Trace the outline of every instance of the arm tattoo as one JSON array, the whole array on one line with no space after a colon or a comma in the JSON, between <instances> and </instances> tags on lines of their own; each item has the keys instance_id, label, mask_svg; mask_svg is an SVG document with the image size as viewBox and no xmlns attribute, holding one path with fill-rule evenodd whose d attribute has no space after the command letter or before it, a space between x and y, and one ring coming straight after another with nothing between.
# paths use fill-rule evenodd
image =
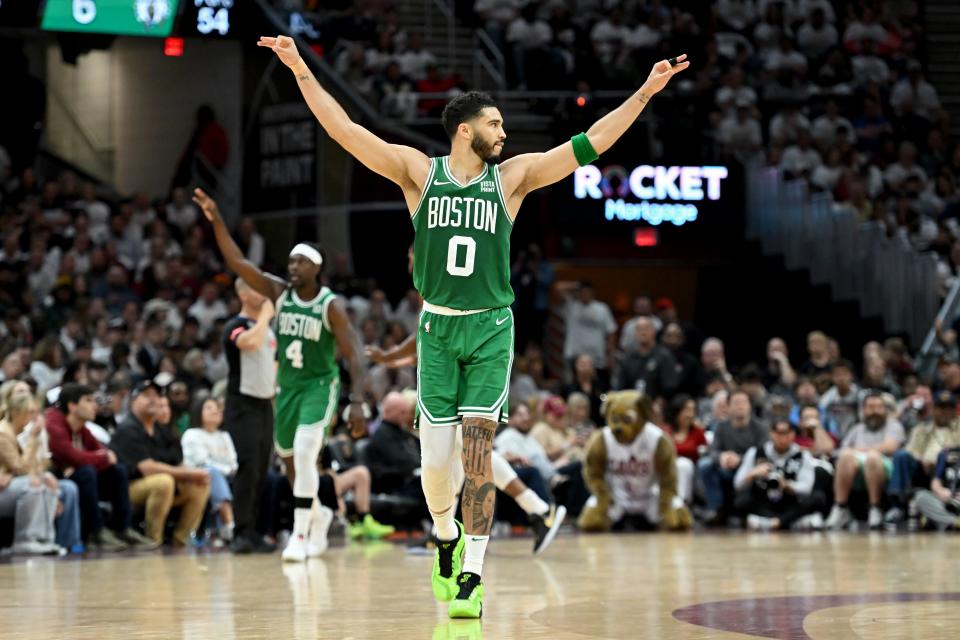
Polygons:
<instances>
[{"instance_id":1,"label":"arm tattoo","mask_svg":"<svg viewBox=\"0 0 960 640\"><path fill-rule=\"evenodd\" d=\"M309 79L310 78L310 74L305 72L300 74L297 77L299 81L305 81Z\"/></svg>"}]
</instances>

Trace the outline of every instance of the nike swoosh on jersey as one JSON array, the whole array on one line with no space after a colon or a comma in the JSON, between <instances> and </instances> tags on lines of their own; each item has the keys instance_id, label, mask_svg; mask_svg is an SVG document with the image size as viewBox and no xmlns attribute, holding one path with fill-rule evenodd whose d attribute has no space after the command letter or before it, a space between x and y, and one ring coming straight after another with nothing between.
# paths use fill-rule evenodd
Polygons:
<instances>
[{"instance_id":1,"label":"nike swoosh on jersey","mask_svg":"<svg viewBox=\"0 0 960 640\"><path fill-rule=\"evenodd\" d=\"M509 316L496 320L495 324L498 326L502 325L509 317Z\"/></svg>"},{"instance_id":2,"label":"nike swoosh on jersey","mask_svg":"<svg viewBox=\"0 0 960 640\"><path fill-rule=\"evenodd\" d=\"M433 184L436 186L442 186L451 184L450 180L445 182L442 181L434 180Z\"/></svg>"}]
</instances>

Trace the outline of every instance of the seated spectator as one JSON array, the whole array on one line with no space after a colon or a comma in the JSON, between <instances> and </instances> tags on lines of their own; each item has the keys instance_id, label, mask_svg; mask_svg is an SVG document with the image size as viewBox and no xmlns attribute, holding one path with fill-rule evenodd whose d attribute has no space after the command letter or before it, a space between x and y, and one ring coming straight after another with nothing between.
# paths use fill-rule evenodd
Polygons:
<instances>
[{"instance_id":1,"label":"seated spectator","mask_svg":"<svg viewBox=\"0 0 960 640\"><path fill-rule=\"evenodd\" d=\"M737 99L735 112L722 119L716 131L716 141L732 155L744 162L755 156L762 146L763 140L762 131L759 120L753 115L750 101L742 97Z\"/></svg>"},{"instance_id":2,"label":"seated spectator","mask_svg":"<svg viewBox=\"0 0 960 640\"><path fill-rule=\"evenodd\" d=\"M714 8L715 13L721 24L735 31L743 31L754 23L757 17L755 3L753 0L718 0Z\"/></svg>"},{"instance_id":3,"label":"seated spectator","mask_svg":"<svg viewBox=\"0 0 960 640\"><path fill-rule=\"evenodd\" d=\"M742 456L752 447L761 446L767 439L766 430L754 419L750 396L741 389L730 394L729 405L730 420L717 425L709 456L700 459L697 466L704 486L707 511L703 515L705 522L710 525L722 524L725 520L725 506L732 497L733 479L742 462Z\"/></svg>"},{"instance_id":4,"label":"seated spectator","mask_svg":"<svg viewBox=\"0 0 960 640\"><path fill-rule=\"evenodd\" d=\"M819 152L811 145L812 139L807 129L800 129L797 133L797 143L785 148L781 159L780 167L786 179L809 179L815 169L823 163Z\"/></svg>"},{"instance_id":5,"label":"seated spectator","mask_svg":"<svg viewBox=\"0 0 960 640\"><path fill-rule=\"evenodd\" d=\"M156 549L156 543L140 534L131 527L131 513L127 470L118 462L116 454L95 438L85 425L96 418L96 406L92 388L70 382L62 387L56 405L44 411L53 462L59 473L73 481L78 486L82 539L102 551L120 551L132 546L142 549ZM111 522L106 527L99 505L100 501L111 504Z\"/></svg>"},{"instance_id":6,"label":"seated spectator","mask_svg":"<svg viewBox=\"0 0 960 640\"><path fill-rule=\"evenodd\" d=\"M941 107L936 89L923 78L921 64L916 60L910 60L907 64L907 76L898 82L894 87L890 96L890 103L898 116L902 115L905 107L909 104L915 114L929 121L933 121L938 117Z\"/></svg>"},{"instance_id":7,"label":"seated spectator","mask_svg":"<svg viewBox=\"0 0 960 640\"><path fill-rule=\"evenodd\" d=\"M239 466L236 451L230 434L221 428L223 424L223 412L219 401L209 397L200 402L194 413L193 422L198 426L185 431L180 442L183 454L183 464L187 467L204 470L209 474L211 510L216 514L218 537L225 543L232 543L234 528L233 498L230 483Z\"/></svg>"},{"instance_id":8,"label":"seated spectator","mask_svg":"<svg viewBox=\"0 0 960 640\"><path fill-rule=\"evenodd\" d=\"M863 40L860 47L861 53L851 59L854 81L859 87L864 88L872 84L884 85L889 82L891 74L888 66L882 58L876 55L876 44L871 40Z\"/></svg>"},{"instance_id":9,"label":"seated spectator","mask_svg":"<svg viewBox=\"0 0 960 640\"><path fill-rule=\"evenodd\" d=\"M196 531L200 525L210 492L210 476L206 470L189 468L182 465L183 456L179 443L170 430L157 424L161 389L149 379L136 385L131 395L130 415L119 425L109 445L130 475L130 499L132 504L146 508L146 535L155 542L162 543L166 518L173 506L183 507L173 533L173 545L185 546L192 531Z\"/></svg>"},{"instance_id":10,"label":"seated spectator","mask_svg":"<svg viewBox=\"0 0 960 640\"><path fill-rule=\"evenodd\" d=\"M414 429L414 404L405 399L403 395L397 392L390 392L383 399L381 409L381 422L371 437L366 450L366 458L372 478L372 488L374 492L401 495L422 500L423 496L419 475L421 462L420 441Z\"/></svg>"},{"instance_id":11,"label":"seated spectator","mask_svg":"<svg viewBox=\"0 0 960 640\"><path fill-rule=\"evenodd\" d=\"M672 353L664 346L657 344L655 326L649 318L639 317L634 324L636 336L635 349L619 359L614 385L615 389L635 389L655 399L671 397L677 385L677 365Z\"/></svg>"},{"instance_id":12,"label":"seated spectator","mask_svg":"<svg viewBox=\"0 0 960 640\"><path fill-rule=\"evenodd\" d=\"M603 418L601 413L602 397L609 390L609 386L600 378L594 364L593 358L585 353L575 358L574 367L574 381L563 389L563 395L567 396L572 393L577 392L582 393L589 398L591 406L591 420L598 425L602 424Z\"/></svg>"},{"instance_id":13,"label":"seated spectator","mask_svg":"<svg viewBox=\"0 0 960 640\"><path fill-rule=\"evenodd\" d=\"M888 524L895 525L903 520L911 489L930 486L930 482L940 454L943 450L960 446L960 420L957 416L957 399L954 393L947 391L940 391L933 398L933 420L916 426L912 431L906 446L894 453L892 458L893 466L888 489L888 503L890 507L883 520Z\"/></svg>"},{"instance_id":14,"label":"seated spectator","mask_svg":"<svg viewBox=\"0 0 960 640\"><path fill-rule=\"evenodd\" d=\"M609 382L609 371L613 364L612 357L616 343L615 338L617 323L608 305L604 302L596 299L593 285L587 282L582 282L576 287L560 287L566 297L563 307L563 314L566 321L566 332L564 344L564 357L569 365L575 365L575 360L582 355L589 355L601 381ZM586 390L580 389L590 395Z\"/></svg>"},{"instance_id":15,"label":"seated spectator","mask_svg":"<svg viewBox=\"0 0 960 640\"><path fill-rule=\"evenodd\" d=\"M829 99L826 103L823 114L813 120L811 132L814 142L821 151L826 151L843 139L851 144L856 144L856 136L853 125L849 120L841 115L838 103L833 99Z\"/></svg>"},{"instance_id":16,"label":"seated spectator","mask_svg":"<svg viewBox=\"0 0 960 640\"><path fill-rule=\"evenodd\" d=\"M55 526L58 496L60 491L56 478L48 472L43 471L37 455L40 440L39 435L44 429L42 417L38 415L37 404L32 395L28 393L12 396L4 409L5 416L0 421L0 517L14 517L14 553L51 555L67 552L56 542L57 532ZM21 450L16 435L27 430L29 437L27 446ZM76 520L76 533L79 540L79 515L74 505L73 515Z\"/></svg>"},{"instance_id":17,"label":"seated spectator","mask_svg":"<svg viewBox=\"0 0 960 640\"><path fill-rule=\"evenodd\" d=\"M698 395L711 397L717 389L707 390L710 383L718 381L725 385L733 384L733 378L727 369L724 342L715 337L709 337L702 343L700 362L701 366Z\"/></svg>"},{"instance_id":18,"label":"seated spectator","mask_svg":"<svg viewBox=\"0 0 960 640\"><path fill-rule=\"evenodd\" d=\"M827 21L824 10L818 7L811 11L808 18L800 27L797 32L797 41L798 47L806 56L812 60L818 59L838 43L839 35L833 24Z\"/></svg>"},{"instance_id":19,"label":"seated spectator","mask_svg":"<svg viewBox=\"0 0 960 640\"><path fill-rule=\"evenodd\" d=\"M582 459L582 442L577 442L576 433L567 421L567 405L560 396L550 396L544 401L542 413L544 420L535 424L529 434L539 442L554 465L562 465L573 461Z\"/></svg>"},{"instance_id":20,"label":"seated spectator","mask_svg":"<svg viewBox=\"0 0 960 640\"><path fill-rule=\"evenodd\" d=\"M790 102L785 105L783 110L778 113L769 121L769 139L771 143L782 145L788 145L798 140L799 135L802 130L809 131L811 125L808 119L800 110L800 105L795 102Z\"/></svg>"},{"instance_id":21,"label":"seated spectator","mask_svg":"<svg viewBox=\"0 0 960 640\"><path fill-rule=\"evenodd\" d=\"M755 108L757 103L757 95L755 90L751 87L744 85L743 80L743 71L738 67L732 67L724 79L724 84L716 91L714 102L724 116L733 115L741 103L750 109Z\"/></svg>"},{"instance_id":22,"label":"seated spectator","mask_svg":"<svg viewBox=\"0 0 960 640\"><path fill-rule=\"evenodd\" d=\"M661 344L669 350L676 363L677 379L676 392L688 394L694 397L699 391L700 365L695 356L685 349L687 339L686 332L678 322L670 321L665 324L661 336Z\"/></svg>"},{"instance_id":23,"label":"seated spectator","mask_svg":"<svg viewBox=\"0 0 960 640\"><path fill-rule=\"evenodd\" d=\"M620 350L626 354L636 350L637 346L636 323L641 318L647 318L652 322L657 333L663 328L663 323L654 313L652 300L649 295L643 294L634 298L633 305L633 316L625 323L621 329L619 341L618 345Z\"/></svg>"},{"instance_id":24,"label":"seated spectator","mask_svg":"<svg viewBox=\"0 0 960 640\"><path fill-rule=\"evenodd\" d=\"M347 532L351 539L379 540L394 533L396 529L390 525L385 525L377 521L370 512L372 478L370 469L362 463L336 469L331 456L328 461L325 457L329 450L325 448L321 455L321 465L325 470L324 475L332 480L337 502L337 514L342 518L350 517ZM354 513L348 514L344 498L348 493L352 493L354 501Z\"/></svg>"},{"instance_id":25,"label":"seated spectator","mask_svg":"<svg viewBox=\"0 0 960 640\"><path fill-rule=\"evenodd\" d=\"M557 471L542 445L531 433L532 425L529 411L525 405L517 405L511 410L506 428L501 431L496 437L494 443L495 450L503 456L514 467L531 467L538 471L544 482L550 483Z\"/></svg>"},{"instance_id":26,"label":"seated spectator","mask_svg":"<svg viewBox=\"0 0 960 640\"><path fill-rule=\"evenodd\" d=\"M212 329L216 320L229 316L229 310L222 298L218 285L213 282L205 282L202 287L199 298L188 308L187 313L198 320L200 327L200 339L205 339Z\"/></svg>"},{"instance_id":27,"label":"seated spectator","mask_svg":"<svg viewBox=\"0 0 960 640\"><path fill-rule=\"evenodd\" d=\"M597 425L592 422L591 415L591 407L589 397L579 392L574 392L569 395L566 400L567 406L567 417L569 425L574 431L576 435L576 439L584 443L589 436L596 429Z\"/></svg>"},{"instance_id":28,"label":"seated spectator","mask_svg":"<svg viewBox=\"0 0 960 640\"><path fill-rule=\"evenodd\" d=\"M800 406L799 417L795 443L816 458L829 458L833 453L837 444L837 438L825 428L821 419L821 410L813 403Z\"/></svg>"},{"instance_id":29,"label":"seated spectator","mask_svg":"<svg viewBox=\"0 0 960 640\"><path fill-rule=\"evenodd\" d=\"M819 512L827 505L827 498L822 491L814 491L815 467L813 458L795 442L796 433L787 419L777 419L772 422L770 429L770 440L760 446L751 447L746 453L734 479L734 485L736 492L735 507L738 512L747 513L747 527L753 530L772 530L789 529L796 525L804 525L814 529L822 529L823 521Z\"/></svg>"},{"instance_id":30,"label":"seated spectator","mask_svg":"<svg viewBox=\"0 0 960 640\"><path fill-rule=\"evenodd\" d=\"M862 408L862 421L854 426L843 439L835 470L834 485L835 503L825 526L834 529L843 529L853 521L848 502L852 490L866 486L870 506L868 524L871 529L881 528L884 516L880 506L885 493L886 486L893 470L892 456L905 440L905 435L901 424L888 416L888 408L881 392L871 391L864 397Z\"/></svg>"},{"instance_id":31,"label":"seated spectator","mask_svg":"<svg viewBox=\"0 0 960 640\"><path fill-rule=\"evenodd\" d=\"M917 147L911 142L906 140L900 143L897 162L890 164L883 172L884 181L888 189L895 190L901 189L909 178L914 178L920 180L921 186L925 186L928 179L925 171L917 162Z\"/></svg>"},{"instance_id":32,"label":"seated spectator","mask_svg":"<svg viewBox=\"0 0 960 640\"><path fill-rule=\"evenodd\" d=\"M832 369L832 364L829 351L829 338L822 331L811 331L807 337L807 347L809 359L798 368L798 374L812 378L830 373Z\"/></svg>"},{"instance_id":33,"label":"seated spectator","mask_svg":"<svg viewBox=\"0 0 960 640\"><path fill-rule=\"evenodd\" d=\"M951 527L955 530L960 529L960 448L954 447L943 451L939 455L929 490L922 490L917 493L916 504L919 513L942 530Z\"/></svg>"},{"instance_id":34,"label":"seated spectator","mask_svg":"<svg viewBox=\"0 0 960 640\"><path fill-rule=\"evenodd\" d=\"M837 436L843 438L857 420L857 412L860 402L860 389L854 381L853 364L846 360L840 360L833 365L831 372L832 385L819 400L819 406L822 412L831 418L837 429Z\"/></svg>"},{"instance_id":35,"label":"seated spectator","mask_svg":"<svg viewBox=\"0 0 960 640\"><path fill-rule=\"evenodd\" d=\"M667 409L665 418L676 449L678 458L686 458L695 463L707 452L708 445L704 428L698 422L696 412L696 401L687 394L678 394L670 402Z\"/></svg>"}]
</instances>

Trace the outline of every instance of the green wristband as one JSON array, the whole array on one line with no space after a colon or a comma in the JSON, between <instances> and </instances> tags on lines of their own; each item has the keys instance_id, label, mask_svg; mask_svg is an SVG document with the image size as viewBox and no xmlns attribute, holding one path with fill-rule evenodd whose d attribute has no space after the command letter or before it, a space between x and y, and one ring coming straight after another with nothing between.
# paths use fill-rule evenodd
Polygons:
<instances>
[{"instance_id":1,"label":"green wristband","mask_svg":"<svg viewBox=\"0 0 960 640\"><path fill-rule=\"evenodd\" d=\"M581 133L572 137L571 140L576 160L581 167L595 161L599 156L585 133Z\"/></svg>"}]
</instances>

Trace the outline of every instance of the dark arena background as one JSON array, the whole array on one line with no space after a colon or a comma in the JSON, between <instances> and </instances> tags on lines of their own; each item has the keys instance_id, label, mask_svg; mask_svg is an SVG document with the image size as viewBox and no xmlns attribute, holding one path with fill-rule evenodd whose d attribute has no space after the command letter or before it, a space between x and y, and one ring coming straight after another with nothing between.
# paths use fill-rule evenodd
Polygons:
<instances>
[{"instance_id":1,"label":"dark arena background","mask_svg":"<svg viewBox=\"0 0 960 640\"><path fill-rule=\"evenodd\" d=\"M0 638L306 638L868 638L941 638L960 633L957 530L960 526L960 4L949 0L0 0ZM509 398L493 446L522 484L499 483L491 543L486 554L482 619L451 619L428 585L437 547L421 487L416 357L383 362L418 326L422 305L407 264L415 232L401 190L354 159L323 130L284 63L257 39L291 35L306 66L353 120L384 140L442 157L451 150L439 117L449 99L474 89L492 95L504 120L503 161L563 144L642 90L654 64L685 53L690 66L673 77L611 149L554 184L526 195L512 231L510 266L515 328ZM276 388L271 307L243 299L206 215L190 200L198 187L216 201L226 228L250 265L286 279L291 247L311 242L323 252L322 285L331 289L366 352L360 381L339 346L341 383L328 408L334 419L317 462L327 548L290 562L295 501L283 459L273 454L270 401ZM235 404L257 382L268 391L251 405ZM352 432L346 417L362 404L365 430ZM326 386L304 390L303 397L326 399Z\"/></svg>"}]
</instances>

